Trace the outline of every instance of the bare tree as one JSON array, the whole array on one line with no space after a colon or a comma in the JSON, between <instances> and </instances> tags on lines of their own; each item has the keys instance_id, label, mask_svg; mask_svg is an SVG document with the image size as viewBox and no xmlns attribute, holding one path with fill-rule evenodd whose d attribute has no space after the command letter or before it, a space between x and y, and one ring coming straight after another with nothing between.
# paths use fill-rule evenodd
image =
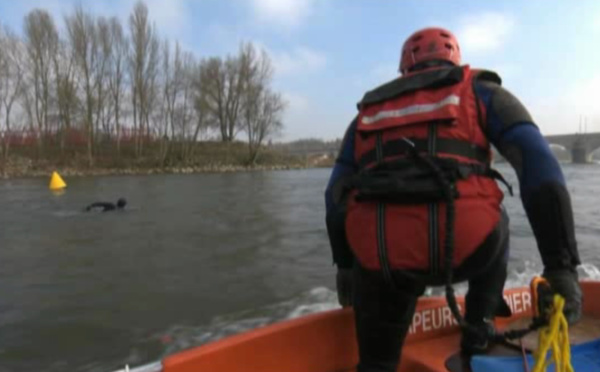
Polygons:
<instances>
[{"instance_id":1,"label":"bare tree","mask_svg":"<svg viewBox=\"0 0 600 372\"><path fill-rule=\"evenodd\" d=\"M159 154L161 165L164 166L168 152L168 133L171 126L170 123L173 116L175 95L174 93L175 87L173 75L173 68L170 56L170 49L169 40L163 41L162 54L162 104L160 105L159 120L159 126L157 129L161 137ZM172 131L171 136L175 135Z\"/></svg>"},{"instance_id":2,"label":"bare tree","mask_svg":"<svg viewBox=\"0 0 600 372\"><path fill-rule=\"evenodd\" d=\"M199 77L197 87L201 90L196 94L201 100L206 112L210 117L209 122L215 126L220 132L222 142L226 142L228 137L227 132L227 125L225 112L226 100L226 91L225 87L226 81L226 75L223 60L219 57L213 57L201 62Z\"/></svg>"},{"instance_id":3,"label":"bare tree","mask_svg":"<svg viewBox=\"0 0 600 372\"><path fill-rule=\"evenodd\" d=\"M182 52L179 43L176 43L173 58L171 58L170 43L166 40L163 44L162 83L163 90L162 97L162 109L161 107L162 128L160 128L161 142L161 164L164 166L170 146L169 138L181 142L185 141L185 128L187 124L188 117L189 83L185 81L185 76L189 61L187 57L182 57Z\"/></svg>"},{"instance_id":4,"label":"bare tree","mask_svg":"<svg viewBox=\"0 0 600 372\"><path fill-rule=\"evenodd\" d=\"M112 49L110 64L109 88L113 106L116 131L117 157L119 157L121 152L121 117L122 99L124 94L125 72L125 66L129 45L121 24L118 18L114 17L109 20Z\"/></svg>"},{"instance_id":5,"label":"bare tree","mask_svg":"<svg viewBox=\"0 0 600 372\"><path fill-rule=\"evenodd\" d=\"M195 119L195 125L192 138L193 143L197 142L201 137L210 127L214 127L215 123L210 121L216 119L211 114L211 108L207 98L207 91L209 91L202 86L206 79L205 75L206 71L206 61L194 64L188 73L189 77L192 103ZM195 146L190 146L190 148L188 156L193 158Z\"/></svg>"},{"instance_id":6,"label":"bare tree","mask_svg":"<svg viewBox=\"0 0 600 372\"><path fill-rule=\"evenodd\" d=\"M285 107L280 95L271 92L269 87L272 77L272 66L268 56L264 51L259 55L252 43L245 43L240 46L239 54L234 57L229 56L225 61L219 58L213 58L203 61L197 86L201 93L197 94L196 107L203 107L202 111L210 116L208 120L216 124L220 130L222 142L231 142L241 130L246 131L249 140L250 160L252 164L256 161L261 144L268 137L275 134L282 126L280 116Z\"/></svg>"},{"instance_id":7,"label":"bare tree","mask_svg":"<svg viewBox=\"0 0 600 372\"><path fill-rule=\"evenodd\" d=\"M151 133L150 130L150 118L155 110L157 103L160 98L159 94L160 90L159 72L160 66L160 43L157 35L155 32L155 37L152 39L148 62L148 64L145 75L146 88L144 93L145 95L144 113L145 119L145 137L149 137Z\"/></svg>"},{"instance_id":8,"label":"bare tree","mask_svg":"<svg viewBox=\"0 0 600 372\"><path fill-rule=\"evenodd\" d=\"M138 1L135 5L129 20L131 39L129 61L132 89L131 87L134 124L134 128L136 155L139 156L142 151L143 143L140 139L140 134L148 135L149 129L149 121L152 108L152 104L156 96L156 80L159 61L159 42L154 28L149 22L148 13L148 9L144 3Z\"/></svg>"},{"instance_id":9,"label":"bare tree","mask_svg":"<svg viewBox=\"0 0 600 372\"><path fill-rule=\"evenodd\" d=\"M112 42L110 24L106 18L100 16L96 23L96 30L98 61L97 69L94 82L96 90L96 133L102 133L107 141L111 140L112 102L109 96L109 80L110 64L112 57Z\"/></svg>"},{"instance_id":10,"label":"bare tree","mask_svg":"<svg viewBox=\"0 0 600 372\"><path fill-rule=\"evenodd\" d=\"M244 80L244 91L242 109L243 127L248 137L249 163L255 164L264 140L279 133L283 126L281 116L285 108L285 104L280 94L271 91L270 86L273 73L273 69L269 58L264 50L259 56L252 44L246 44L243 48L241 59L241 75Z\"/></svg>"},{"instance_id":11,"label":"bare tree","mask_svg":"<svg viewBox=\"0 0 600 372\"><path fill-rule=\"evenodd\" d=\"M243 46L240 52L240 56L236 57L229 56L225 61L226 81L226 97L225 106L226 128L227 134L226 141L231 143L241 129L238 120L239 115L241 110L241 106L245 87L244 84L244 70L245 64Z\"/></svg>"},{"instance_id":12,"label":"bare tree","mask_svg":"<svg viewBox=\"0 0 600 372\"><path fill-rule=\"evenodd\" d=\"M123 133L128 128L133 134L133 153L136 158L150 154L161 165L192 162L199 141L216 136L226 144L234 141L241 132L247 133L250 162L255 163L264 141L277 133L282 126L281 117L285 105L280 95L272 91L272 67L266 52L261 53L250 43L243 43L235 54L223 57L214 57L199 61L192 53L184 51L177 42L160 42L156 27L151 23L146 5L138 0L130 14L126 28L117 18L96 17L79 5L65 19L64 34L59 35L52 17L44 10L34 9L24 18L24 36L22 40L10 32L0 32L0 130L3 159L7 158L10 144L8 134L21 122L37 140L37 156L53 156L47 151L56 141L62 161L67 159L66 154L69 134L83 133L85 155L89 166L102 162L106 141L111 146L116 143L116 150L112 155L120 158ZM148 141L161 141L154 154L149 151ZM58 137L48 137L56 131ZM25 134L23 140L32 139Z\"/></svg>"},{"instance_id":13,"label":"bare tree","mask_svg":"<svg viewBox=\"0 0 600 372\"><path fill-rule=\"evenodd\" d=\"M194 103L193 79L196 68L196 62L193 54L186 52L183 54L181 66L181 97L177 106L175 114L175 125L181 133L180 146L180 150L181 158L184 163L188 163L191 157L191 149L195 146L199 132L198 130L202 124L202 112L195 110ZM196 130L192 131L191 122L196 122ZM200 115L199 119L196 115Z\"/></svg>"},{"instance_id":14,"label":"bare tree","mask_svg":"<svg viewBox=\"0 0 600 372\"><path fill-rule=\"evenodd\" d=\"M28 80L28 85L33 91L33 95L25 101L31 105L28 109L37 125L38 150L38 155L43 154L43 138L48 134L49 128L49 116L51 97L51 88L54 54L57 50L58 38L58 34L53 20L49 13L44 10L36 9L25 15L24 26L25 41L27 46L29 68Z\"/></svg>"},{"instance_id":15,"label":"bare tree","mask_svg":"<svg viewBox=\"0 0 600 372\"><path fill-rule=\"evenodd\" d=\"M248 136L249 154L249 161L252 165L256 163L260 150L265 140L280 133L283 127L281 116L285 108L285 103L279 93L272 92L270 89L263 89L251 102L245 109L245 130Z\"/></svg>"},{"instance_id":16,"label":"bare tree","mask_svg":"<svg viewBox=\"0 0 600 372\"><path fill-rule=\"evenodd\" d=\"M96 74L99 61L97 50L98 50L98 45L96 33L96 26L91 15L85 12L80 4L75 9L74 13L65 19L69 38L70 46L79 75L79 80L82 85L84 96L84 124L87 140L87 151L88 165L93 166L94 123L94 119L96 99Z\"/></svg>"},{"instance_id":17,"label":"bare tree","mask_svg":"<svg viewBox=\"0 0 600 372\"><path fill-rule=\"evenodd\" d=\"M17 99L22 92L23 86L25 52L22 44L16 35L10 29L6 28L5 30L0 30L0 67L0 100L2 105L4 120L3 150L2 152L5 165L9 156L10 142L10 138L12 134L11 117L12 110Z\"/></svg>"},{"instance_id":18,"label":"bare tree","mask_svg":"<svg viewBox=\"0 0 600 372\"><path fill-rule=\"evenodd\" d=\"M61 156L64 156L66 143L66 139L72 128L73 122L78 110L79 101L75 80L74 57L65 42L59 41L57 53L54 56L54 67L56 83L55 85L56 91L56 102L58 110L60 139L60 148Z\"/></svg>"},{"instance_id":19,"label":"bare tree","mask_svg":"<svg viewBox=\"0 0 600 372\"><path fill-rule=\"evenodd\" d=\"M205 101L206 107L213 119L212 122L217 124L223 142L232 142L241 129L239 122L239 117L242 106L242 99L245 87L244 69L247 64L246 58L247 50L247 45L243 44L240 49L239 55L234 57L229 56L224 60L218 57L211 58L203 62L202 65L200 84Z\"/></svg>"}]
</instances>

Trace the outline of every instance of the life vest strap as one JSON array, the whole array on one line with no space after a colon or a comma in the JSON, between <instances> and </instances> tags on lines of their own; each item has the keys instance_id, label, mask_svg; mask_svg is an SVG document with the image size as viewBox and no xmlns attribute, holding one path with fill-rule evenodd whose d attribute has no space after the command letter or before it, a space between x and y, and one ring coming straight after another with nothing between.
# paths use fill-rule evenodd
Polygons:
<instances>
[{"instance_id":1,"label":"life vest strap","mask_svg":"<svg viewBox=\"0 0 600 372\"><path fill-rule=\"evenodd\" d=\"M489 153L487 149L471 143L470 142L453 139L442 138L438 138L436 144L437 154L446 154L459 156L485 164L489 162ZM420 153L427 153L428 145L428 139L417 139L409 138L411 145L403 138L389 141L383 144L383 157L404 156L410 155L415 150ZM359 169L363 169L367 166L377 161L377 154L375 148L362 156L358 162Z\"/></svg>"},{"instance_id":2,"label":"life vest strap","mask_svg":"<svg viewBox=\"0 0 600 372\"><path fill-rule=\"evenodd\" d=\"M360 202L377 201L398 204L414 205L443 202L446 196L444 188L432 174L431 170L420 162L415 162L414 156L393 161L383 162L372 168L364 170L354 177L351 187L358 191L356 200ZM477 164L462 163L450 158L428 157L434 162L450 183L452 188L451 192L454 199L460 197L455 185L457 181L466 179L472 176L481 176L496 179L505 184L512 196L512 187L497 170L485 165Z\"/></svg>"}]
</instances>

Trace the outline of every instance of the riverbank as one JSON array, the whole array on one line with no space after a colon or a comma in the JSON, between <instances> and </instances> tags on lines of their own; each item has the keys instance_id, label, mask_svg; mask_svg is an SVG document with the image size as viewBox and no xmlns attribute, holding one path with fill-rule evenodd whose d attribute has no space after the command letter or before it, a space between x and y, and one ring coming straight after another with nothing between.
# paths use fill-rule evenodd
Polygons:
<instances>
[{"instance_id":1,"label":"riverbank","mask_svg":"<svg viewBox=\"0 0 600 372\"><path fill-rule=\"evenodd\" d=\"M277 146L263 146L257 155L250 154L247 143L237 141L233 142L207 141L190 144L185 142L172 142L165 144L158 141L146 142L142 148L137 148L134 143L122 143L119 148L113 142L100 143L95 147L91 159L85 147L69 146L62 149L56 146L41 147L24 145L11 147L8 157L3 150L0 160L0 178L48 177L54 170L65 176L139 175L156 174L175 174L240 172L300 169L334 166L335 152L306 151L311 155L303 154L295 148L283 149Z\"/></svg>"},{"instance_id":2,"label":"riverbank","mask_svg":"<svg viewBox=\"0 0 600 372\"><path fill-rule=\"evenodd\" d=\"M334 160L328 157L314 157L286 156L279 154L266 154L258 164L249 165L243 161L232 157L220 159L209 158L198 161L193 164L174 164L162 166L149 159L139 159L135 161L122 161L118 162L98 161L95 166L89 167L85 163L74 158L69 161L36 161L29 158L18 156L12 156L9 161L0 167L0 179L30 178L37 177L48 177L54 170L66 177L104 176L113 175L138 175L171 174L220 173L292 170L314 168L324 168L333 166Z\"/></svg>"},{"instance_id":3,"label":"riverbank","mask_svg":"<svg viewBox=\"0 0 600 372\"><path fill-rule=\"evenodd\" d=\"M26 170L7 172L0 177L3 179L28 178L41 177L47 177L55 170L63 176L68 177L102 176L117 175L142 175L165 174L183 174L206 173L221 173L244 172L267 171L290 170L316 168L312 166L292 165L261 165L251 166L229 165L210 165L206 166L173 167L155 168L100 168L78 169L72 168L56 167L45 169Z\"/></svg>"}]
</instances>

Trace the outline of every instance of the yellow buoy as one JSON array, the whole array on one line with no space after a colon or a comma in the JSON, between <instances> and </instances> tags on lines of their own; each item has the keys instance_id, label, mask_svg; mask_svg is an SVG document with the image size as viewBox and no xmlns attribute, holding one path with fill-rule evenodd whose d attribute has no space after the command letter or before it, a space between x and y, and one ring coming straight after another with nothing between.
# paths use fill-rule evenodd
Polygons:
<instances>
[{"instance_id":1,"label":"yellow buoy","mask_svg":"<svg viewBox=\"0 0 600 372\"><path fill-rule=\"evenodd\" d=\"M50 180L49 187L50 190L60 190L66 188L67 186L65 182L57 172L53 172Z\"/></svg>"}]
</instances>

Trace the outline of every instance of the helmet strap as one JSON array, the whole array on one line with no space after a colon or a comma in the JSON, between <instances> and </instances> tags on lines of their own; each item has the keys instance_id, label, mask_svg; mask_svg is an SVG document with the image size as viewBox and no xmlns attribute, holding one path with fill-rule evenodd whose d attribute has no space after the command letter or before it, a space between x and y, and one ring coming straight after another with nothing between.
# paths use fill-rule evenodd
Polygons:
<instances>
[{"instance_id":1,"label":"helmet strap","mask_svg":"<svg viewBox=\"0 0 600 372\"><path fill-rule=\"evenodd\" d=\"M408 72L414 72L436 67L444 67L449 66L447 67L455 66L455 64L449 61L443 60L429 60L431 61L427 61L421 62L413 66L409 69L408 68Z\"/></svg>"}]
</instances>

